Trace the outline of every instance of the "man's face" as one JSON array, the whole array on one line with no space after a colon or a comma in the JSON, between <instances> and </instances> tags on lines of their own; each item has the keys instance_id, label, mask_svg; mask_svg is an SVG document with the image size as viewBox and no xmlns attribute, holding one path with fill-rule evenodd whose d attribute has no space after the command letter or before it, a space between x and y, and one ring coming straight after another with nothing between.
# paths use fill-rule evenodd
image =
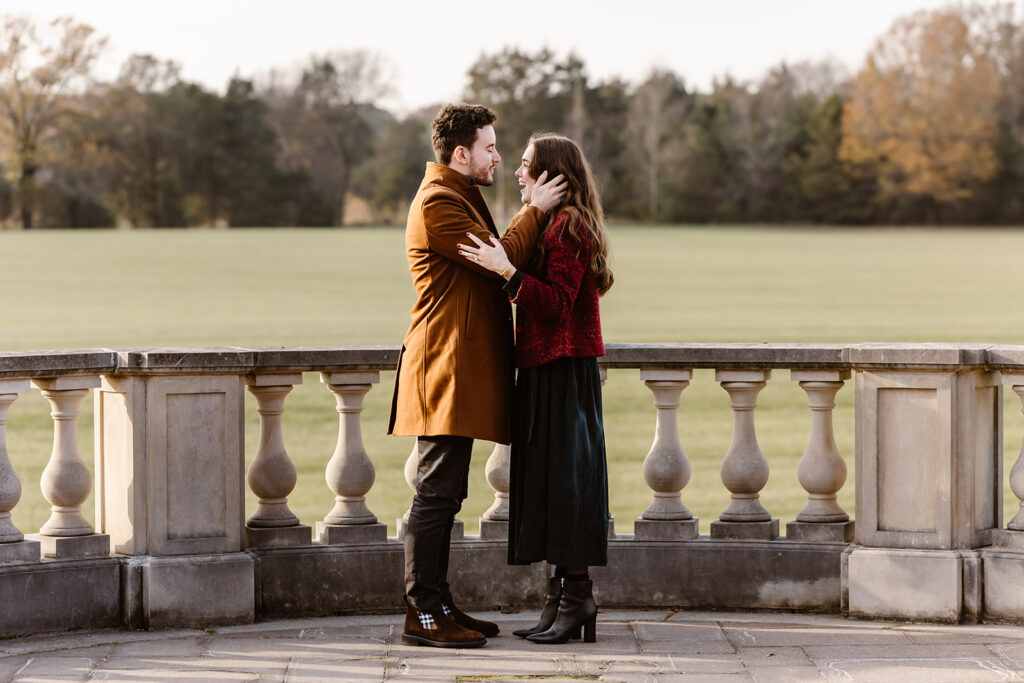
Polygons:
<instances>
[{"instance_id":1,"label":"man's face","mask_svg":"<svg viewBox=\"0 0 1024 683\"><path fill-rule=\"evenodd\" d=\"M483 186L492 186L494 181L494 168L500 162L501 158L496 149L496 136L492 125L486 125L478 130L476 139L469 150L468 175L476 184Z\"/></svg>"}]
</instances>

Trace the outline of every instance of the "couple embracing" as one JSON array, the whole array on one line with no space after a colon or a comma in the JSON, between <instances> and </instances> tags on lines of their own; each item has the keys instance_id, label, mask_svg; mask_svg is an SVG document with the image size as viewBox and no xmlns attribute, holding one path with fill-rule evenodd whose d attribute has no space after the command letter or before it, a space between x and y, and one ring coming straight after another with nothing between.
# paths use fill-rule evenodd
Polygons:
<instances>
[{"instance_id":1,"label":"couple embracing","mask_svg":"<svg viewBox=\"0 0 1024 683\"><path fill-rule=\"evenodd\" d=\"M612 284L603 214L590 169L577 144L564 136L544 134L531 137L517 172L524 206L500 237L478 187L492 185L499 160L492 110L480 105L446 105L432 122L432 142L438 163L430 163L409 211L406 235L407 256L417 298L399 361L389 433L416 437L416 486L405 538L405 643L446 647L477 647L499 633L498 625L471 617L457 608L447 581L450 537L454 519L466 496L473 439L511 444L509 564L550 563L554 568L539 624L514 634L539 643L563 643L582 634L589 643L595 640L596 607L587 567L607 564L608 492L598 357L604 355L598 299ZM517 306L514 336L511 303Z\"/></svg>"}]
</instances>

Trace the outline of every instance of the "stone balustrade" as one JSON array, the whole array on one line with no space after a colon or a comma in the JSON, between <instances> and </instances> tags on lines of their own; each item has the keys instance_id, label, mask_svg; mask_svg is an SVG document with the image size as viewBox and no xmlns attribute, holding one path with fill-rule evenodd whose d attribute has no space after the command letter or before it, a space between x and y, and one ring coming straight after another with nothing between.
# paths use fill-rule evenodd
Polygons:
<instances>
[{"instance_id":1,"label":"stone balustrade","mask_svg":"<svg viewBox=\"0 0 1024 683\"><path fill-rule=\"evenodd\" d=\"M106 626L153 627L246 621L261 617L399 609L402 590L402 547L365 503L377 473L362 438L363 399L398 360L394 347L100 350L0 354L0 596L0 635ZM935 344L609 344L601 371L636 372L653 396L651 450L634 456L652 497L630 534L611 535L609 566L594 569L599 602L608 606L665 606L713 609L798 609L874 617L943 620L1024 619L1024 449L1007 477L1023 511L1002 526L1002 385L1024 398L1024 347ZM466 606L524 604L539 600L546 588L545 568L506 566L510 453L496 444L485 466L494 501L481 518L479 536L453 531L454 578ZM321 520L300 520L287 504L297 479L282 421L287 396L307 372L318 372L340 416L336 449L324 466L325 482L336 502ZM786 371L807 397L809 429L797 475L808 501L780 536L780 521L761 501L773 460L757 443L757 396ZM6 449L10 406L34 385L52 406L53 448L39 488L53 512L37 533L15 528L10 515L33 484L19 478ZM678 419L681 397L696 370L713 370L734 414L731 442L721 461L721 482L694 481ZM836 502L848 472L833 433L832 416L837 392L854 390L856 443L854 518ZM703 537L685 499L692 486L724 486L730 501ZM94 398L95 469L91 476L78 449L76 424L81 403L91 388ZM244 391L255 396L261 430L250 467L245 472ZM95 529L81 513L90 490L96 499ZM247 482L258 503L246 516L244 489Z\"/></svg>"}]
</instances>

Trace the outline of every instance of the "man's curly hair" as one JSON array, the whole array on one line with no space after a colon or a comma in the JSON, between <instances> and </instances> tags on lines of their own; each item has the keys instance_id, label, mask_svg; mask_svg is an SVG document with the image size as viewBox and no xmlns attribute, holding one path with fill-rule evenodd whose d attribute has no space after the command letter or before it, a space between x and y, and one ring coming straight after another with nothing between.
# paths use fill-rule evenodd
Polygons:
<instances>
[{"instance_id":1,"label":"man's curly hair","mask_svg":"<svg viewBox=\"0 0 1024 683\"><path fill-rule=\"evenodd\" d=\"M470 148L476 139L478 129L493 123L498 116L486 106L470 104L447 104L439 111L432 123L432 143L438 163L446 165L450 163L454 151L459 145Z\"/></svg>"}]
</instances>

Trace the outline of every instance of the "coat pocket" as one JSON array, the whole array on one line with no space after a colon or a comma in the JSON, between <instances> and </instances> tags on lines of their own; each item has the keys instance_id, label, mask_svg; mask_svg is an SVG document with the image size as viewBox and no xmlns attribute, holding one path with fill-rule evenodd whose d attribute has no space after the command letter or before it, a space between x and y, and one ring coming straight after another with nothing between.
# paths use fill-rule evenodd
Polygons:
<instances>
[{"instance_id":1,"label":"coat pocket","mask_svg":"<svg viewBox=\"0 0 1024 683\"><path fill-rule=\"evenodd\" d=\"M467 339L473 339L475 335L475 327L476 317L473 311L473 302L474 300L473 291L470 287L467 292L465 303L464 325L463 323L464 337Z\"/></svg>"}]
</instances>

